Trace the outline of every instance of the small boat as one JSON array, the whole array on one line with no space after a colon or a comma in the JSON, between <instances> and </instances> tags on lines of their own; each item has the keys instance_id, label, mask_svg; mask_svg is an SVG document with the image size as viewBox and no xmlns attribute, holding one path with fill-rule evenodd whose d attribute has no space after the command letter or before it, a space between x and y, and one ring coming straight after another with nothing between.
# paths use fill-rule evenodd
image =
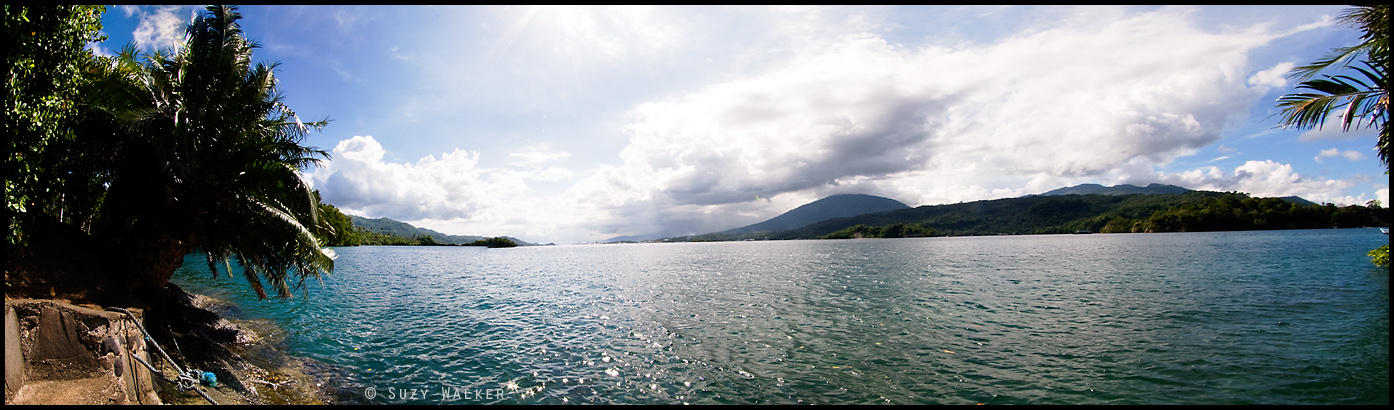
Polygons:
<instances>
[{"instance_id":1,"label":"small boat","mask_svg":"<svg viewBox=\"0 0 1394 410\"><path fill-rule=\"evenodd\" d=\"M1382 233L1387 235L1388 233L1389 235L1389 228L1387 227L1383 227L1379 228Z\"/></svg>"},{"instance_id":2,"label":"small boat","mask_svg":"<svg viewBox=\"0 0 1394 410\"><path fill-rule=\"evenodd\" d=\"M1085 229L1086 230L1079 230L1074 232L1074 234L1089 234L1093 233L1089 230Z\"/></svg>"}]
</instances>

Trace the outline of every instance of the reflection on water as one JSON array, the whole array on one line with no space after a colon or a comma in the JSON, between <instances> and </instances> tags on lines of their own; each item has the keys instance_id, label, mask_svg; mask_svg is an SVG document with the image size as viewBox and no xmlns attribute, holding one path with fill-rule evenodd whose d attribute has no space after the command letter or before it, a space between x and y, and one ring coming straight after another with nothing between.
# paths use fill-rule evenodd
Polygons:
<instances>
[{"instance_id":1,"label":"reflection on water","mask_svg":"<svg viewBox=\"0 0 1394 410\"><path fill-rule=\"evenodd\" d=\"M1303 231L982 237L566 246L489 249L470 247L340 247L334 275L290 302L257 302L240 281L212 279L193 262L176 279L191 289L238 301L248 316L271 318L286 329L293 350L333 368L341 401L359 403L510 403L999 404L1388 403L1388 273L1372 267L1364 253L1388 240L1373 229Z\"/></svg>"}]
</instances>

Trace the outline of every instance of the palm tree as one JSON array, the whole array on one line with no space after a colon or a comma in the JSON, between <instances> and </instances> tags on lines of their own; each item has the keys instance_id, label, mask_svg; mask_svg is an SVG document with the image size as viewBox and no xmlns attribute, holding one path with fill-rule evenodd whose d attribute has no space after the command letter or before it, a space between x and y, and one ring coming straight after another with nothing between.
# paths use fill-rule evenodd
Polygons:
<instances>
[{"instance_id":1,"label":"palm tree","mask_svg":"<svg viewBox=\"0 0 1394 410\"><path fill-rule=\"evenodd\" d=\"M1279 98L1278 103L1282 110L1282 127L1293 126L1306 129L1323 126L1329 114L1338 110L1343 132L1353 127L1378 127L1377 153L1382 162L1389 168L1388 97L1387 90L1389 5L1374 5L1353 7L1340 16L1341 23L1353 25L1363 30L1362 43L1333 50L1333 54L1308 65L1296 68L1288 76L1298 80L1305 80L1296 88L1310 91L1288 94ZM1338 75L1324 75L1316 79L1311 79L1321 72L1339 66L1354 71ZM1356 59L1364 56L1364 60L1354 65Z\"/></svg>"},{"instance_id":2,"label":"palm tree","mask_svg":"<svg viewBox=\"0 0 1394 410\"><path fill-rule=\"evenodd\" d=\"M1344 108L1340 115L1342 131L1349 131L1352 126L1378 127L1376 150L1379 158L1386 166L1386 175L1389 171L1388 84L1386 74L1388 70L1389 5L1356 6L1348 10L1339 18L1342 23L1354 25L1363 30L1362 42L1354 46L1337 48L1332 55L1308 65L1294 69L1289 77L1306 81L1299 84L1298 88L1312 91L1289 94L1279 98L1279 105L1282 109L1282 126L1295 126L1301 128L1321 127L1331 112ZM1388 268L1388 244L1369 252L1373 264ZM1319 79L1310 79L1319 73L1339 64L1355 73L1336 75L1324 75ZM1354 60L1364 55L1365 59L1360 65L1353 65Z\"/></svg>"},{"instance_id":3,"label":"palm tree","mask_svg":"<svg viewBox=\"0 0 1394 410\"><path fill-rule=\"evenodd\" d=\"M333 270L334 253L320 245L315 234L326 229L320 222L317 200L297 171L328 157L326 152L299 144L311 129L321 129L327 122L304 123L282 101L274 74L276 65L251 64L252 50L258 46L244 37L237 22L241 17L235 7L210 6L189 25L183 46L170 53L155 52L141 61L130 46L109 60L95 93L104 96L109 112L122 126L120 153L101 213L104 223L93 234L111 244L110 254L141 294L160 290L190 252L201 251L216 276L220 264L229 276L233 271L229 262L235 259L258 297L268 297L263 280L280 296L291 297L289 278L319 277Z\"/></svg>"}]
</instances>

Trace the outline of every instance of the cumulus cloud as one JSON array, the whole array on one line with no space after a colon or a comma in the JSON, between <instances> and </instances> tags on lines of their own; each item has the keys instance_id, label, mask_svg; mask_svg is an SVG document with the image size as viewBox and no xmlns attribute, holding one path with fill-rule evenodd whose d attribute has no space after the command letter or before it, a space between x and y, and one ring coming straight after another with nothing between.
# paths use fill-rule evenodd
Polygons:
<instances>
[{"instance_id":1,"label":"cumulus cloud","mask_svg":"<svg viewBox=\"0 0 1394 410\"><path fill-rule=\"evenodd\" d=\"M1269 69L1258 72L1249 77L1248 82L1249 86L1264 86L1274 88L1279 88L1287 86L1286 75L1294 69L1295 64L1291 62L1282 62Z\"/></svg>"},{"instance_id":2,"label":"cumulus cloud","mask_svg":"<svg viewBox=\"0 0 1394 410\"><path fill-rule=\"evenodd\" d=\"M513 149L502 168L479 167L480 153L461 150L412 162L387 162L384 148L370 137L353 137L334 147L334 160L310 176L328 201L365 216L385 216L452 227L454 233L504 233L565 241L640 234L682 235L724 230L756 222L814 200L836 193L865 193L893 198L913 206L1012 197L1079 183L1170 183L1198 189L1237 190L1264 196L1299 195L1315 201L1349 202L1359 200L1344 194L1352 182L1299 176L1289 164L1251 160L1229 171L1213 166L1166 174L1157 169L1218 141L1225 125L1247 114L1251 104L1279 85L1288 66L1250 67L1249 53L1281 35L1261 26L1208 30L1197 27L1189 9L1167 7L1130 15L1114 8L1081 8L1069 22L1038 26L989 44L906 46L884 38L876 22L861 16L833 15L815 7L779 7L756 48L735 50L723 74L638 103L629 108L620 128L629 141L614 163L576 171L557 166L571 155L542 144ZM596 9L535 8L521 14L489 48L490 61L514 61L512 51L546 46L572 71L624 61L641 67L698 34L694 20L652 18L653 9L637 8L618 14ZM575 181L562 193L538 192L529 183ZM1235 148L1220 146L1222 155L1235 157ZM629 25L672 20L672 25ZM517 64L525 70L552 64Z\"/></svg>"},{"instance_id":3,"label":"cumulus cloud","mask_svg":"<svg viewBox=\"0 0 1394 410\"><path fill-rule=\"evenodd\" d=\"M356 136L339 142L332 150L332 159L304 175L324 200L351 214L372 218L387 217L457 235L511 235L527 240L543 240L549 238L582 238L595 233L577 231L575 220L592 217L576 214L574 201L534 189L530 182L566 181L574 178L574 172L545 162L563 156L541 144L521 153L551 153L542 160L528 162L526 166L492 168L480 166L481 153L459 149L438 156L429 155L412 162L396 162L388 160L388 152L373 136Z\"/></svg>"},{"instance_id":4,"label":"cumulus cloud","mask_svg":"<svg viewBox=\"0 0 1394 410\"><path fill-rule=\"evenodd\" d=\"M1346 194L1347 189L1356 185L1352 182L1344 180L1313 178L1305 178L1293 170L1291 165L1270 160L1256 161L1250 160L1228 172L1222 171L1219 167L1213 166L1198 168L1183 172L1170 174L1162 172L1156 175L1162 183L1177 185L1199 190L1222 191L1238 191L1261 197L1282 197L1295 195L1319 203L1329 202L1340 205L1363 204L1370 199L1364 195L1354 196Z\"/></svg>"},{"instance_id":5,"label":"cumulus cloud","mask_svg":"<svg viewBox=\"0 0 1394 410\"><path fill-rule=\"evenodd\" d=\"M332 152L333 159L311 174L315 187L320 190L325 201L370 216L386 216L398 219L412 220L428 218L445 219L474 217L490 203L520 192L519 182L501 178L496 178L497 174L477 167L479 154L457 149L440 157L428 156L413 163L396 163L383 160L386 152L372 136L356 136L338 143Z\"/></svg>"},{"instance_id":6,"label":"cumulus cloud","mask_svg":"<svg viewBox=\"0 0 1394 410\"><path fill-rule=\"evenodd\" d=\"M1319 163L1323 162L1324 158L1340 156L1352 161L1360 160L1364 157L1362 153L1358 151L1352 150L1341 151L1336 148L1330 148L1319 151L1318 155L1314 157L1314 160Z\"/></svg>"},{"instance_id":7,"label":"cumulus cloud","mask_svg":"<svg viewBox=\"0 0 1394 410\"><path fill-rule=\"evenodd\" d=\"M1281 65L1248 76L1247 52L1280 35L1259 29L1213 33L1196 27L1187 9L1165 8L1092 25L1066 25L1019 34L989 46L903 47L866 32L821 39L819 47L794 51L791 59L755 73L642 104L630 111L629 144L620 155L622 163L587 177L575 190L601 198L617 213L641 203L661 208L731 206L762 197L833 192L844 189L892 195L913 205L1012 196L1095 179L1128 182L1154 178L1155 168L1216 141L1227 120L1246 114L1236 101L1253 101L1269 89Z\"/></svg>"},{"instance_id":8,"label":"cumulus cloud","mask_svg":"<svg viewBox=\"0 0 1394 410\"><path fill-rule=\"evenodd\" d=\"M136 7L122 7L127 16L139 15L140 19L135 29L132 33L133 39L137 47L146 51L153 51L178 47L182 42L189 19L186 6L164 5L160 6Z\"/></svg>"}]
</instances>

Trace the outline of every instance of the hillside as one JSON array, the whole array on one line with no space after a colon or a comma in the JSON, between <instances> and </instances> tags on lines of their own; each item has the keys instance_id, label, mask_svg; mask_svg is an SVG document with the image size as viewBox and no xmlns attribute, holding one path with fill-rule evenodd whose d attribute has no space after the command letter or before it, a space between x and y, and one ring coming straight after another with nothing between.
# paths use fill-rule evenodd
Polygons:
<instances>
[{"instance_id":1,"label":"hillside","mask_svg":"<svg viewBox=\"0 0 1394 410\"><path fill-rule=\"evenodd\" d=\"M896 200L877 196L858 194L843 194L830 196L800 206L768 220L747 226L724 231L688 237L692 240L725 240L758 236L763 233L771 233L791 230L815 223L832 219L896 210L909 209L910 207Z\"/></svg>"},{"instance_id":2,"label":"hillside","mask_svg":"<svg viewBox=\"0 0 1394 410\"><path fill-rule=\"evenodd\" d=\"M1084 195L1094 194L1109 195L1154 194L1183 194L1192 190L1183 187L1171 185L1153 183L1143 187L1127 184L1122 184L1108 187L1098 184L1082 184L1074 186L1059 188L1039 194L1043 196L1054 196L1075 194Z\"/></svg>"},{"instance_id":3,"label":"hillside","mask_svg":"<svg viewBox=\"0 0 1394 410\"><path fill-rule=\"evenodd\" d=\"M387 218L370 219L353 215L349 215L352 225L368 232L383 234L412 239L426 236L430 236L435 241L442 244L463 245L478 241L486 240L490 237L467 235L450 235L429 229L416 227L406 223ZM530 246L535 244L511 237L502 236L521 246Z\"/></svg>"},{"instance_id":4,"label":"hillside","mask_svg":"<svg viewBox=\"0 0 1394 410\"><path fill-rule=\"evenodd\" d=\"M1141 187L1129 184L1122 184L1109 187L1093 183L1059 188L1040 194L1042 196L1055 196L1076 194L1081 195L1099 194L1104 195L1160 194L1183 194L1193 190L1179 186L1154 183ZM1278 198L1282 200L1300 205L1320 205L1297 196L1287 196Z\"/></svg>"},{"instance_id":5,"label":"hillside","mask_svg":"<svg viewBox=\"0 0 1394 410\"><path fill-rule=\"evenodd\" d=\"M1304 205L1280 198L1254 198L1244 194L1203 191L1190 191L1183 194L1131 194L1119 195L1097 194L1038 195L944 205L925 206L832 219L781 232L722 236L710 235L671 239L675 241L689 240L798 239L830 238L1072 233L1077 231L1100 232L1152 232L1327 228L1340 227L1383 226L1388 222L1388 209L1360 206Z\"/></svg>"},{"instance_id":6,"label":"hillside","mask_svg":"<svg viewBox=\"0 0 1394 410\"><path fill-rule=\"evenodd\" d=\"M772 236L779 239L817 238L854 225L880 226L898 224L916 224L934 229L937 235L976 235L1070 233L1083 229L1098 232L1103 226L1077 226L1071 222L1091 219L1103 215L1116 216L1136 220L1178 204L1194 202L1223 194L1213 192L1195 191L1179 195L1107 195L1103 194L1035 196L977 201L947 205L925 206L909 209L826 221Z\"/></svg>"}]
</instances>

